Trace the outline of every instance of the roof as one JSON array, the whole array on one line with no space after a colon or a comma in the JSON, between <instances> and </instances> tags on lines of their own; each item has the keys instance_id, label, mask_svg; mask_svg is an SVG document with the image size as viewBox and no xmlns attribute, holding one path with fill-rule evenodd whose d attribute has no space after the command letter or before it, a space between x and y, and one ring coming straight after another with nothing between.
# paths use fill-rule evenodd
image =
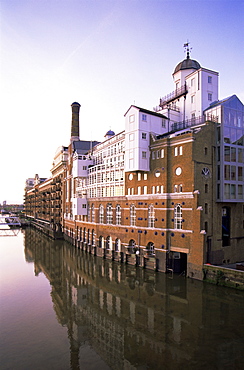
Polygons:
<instances>
[{"instance_id":1,"label":"roof","mask_svg":"<svg viewBox=\"0 0 244 370\"><path fill-rule=\"evenodd\" d=\"M74 141L73 143L73 147L74 151L75 151L81 154L85 154L92 148L98 144L100 143L97 141L84 141L78 140L80 141Z\"/></svg>"},{"instance_id":2,"label":"roof","mask_svg":"<svg viewBox=\"0 0 244 370\"><path fill-rule=\"evenodd\" d=\"M136 108L137 109L141 112L155 116L157 116L163 118L168 119L165 115L158 113L157 112L148 110L134 105L131 105L129 109L128 109L124 115L125 117L126 115L132 107Z\"/></svg>"},{"instance_id":3,"label":"roof","mask_svg":"<svg viewBox=\"0 0 244 370\"><path fill-rule=\"evenodd\" d=\"M110 130L106 132L105 136L114 136L115 135L114 131Z\"/></svg>"},{"instance_id":4,"label":"roof","mask_svg":"<svg viewBox=\"0 0 244 370\"><path fill-rule=\"evenodd\" d=\"M195 60L188 58L185 59L179 63L178 64L175 68L174 72L172 73L174 74L181 70L189 69L193 69L197 70L201 68L200 64Z\"/></svg>"},{"instance_id":5,"label":"roof","mask_svg":"<svg viewBox=\"0 0 244 370\"><path fill-rule=\"evenodd\" d=\"M234 94L234 95L224 98L225 99L215 101L210 104L209 107L204 110L205 111L206 111L220 105L230 105L232 108L240 110L243 110L243 105L239 98Z\"/></svg>"}]
</instances>

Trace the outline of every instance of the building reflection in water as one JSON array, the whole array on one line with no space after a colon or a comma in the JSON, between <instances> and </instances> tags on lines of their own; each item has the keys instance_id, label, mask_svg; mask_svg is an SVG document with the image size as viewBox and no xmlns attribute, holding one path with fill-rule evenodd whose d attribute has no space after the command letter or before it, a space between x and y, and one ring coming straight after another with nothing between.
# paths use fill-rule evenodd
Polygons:
<instances>
[{"instance_id":1,"label":"building reflection in water","mask_svg":"<svg viewBox=\"0 0 244 370\"><path fill-rule=\"evenodd\" d=\"M98 354L110 368L115 369L206 369L241 368L243 364L242 359L244 330L242 325L243 293L239 291L210 285L205 283L176 276L172 278L168 275L102 259L77 249L63 241L52 241L34 229L26 229L25 234L25 260L34 262L35 274L43 272L50 282L53 305L58 322L67 328L70 345L70 365L72 369L80 369L80 357L88 347Z\"/></svg>"}]
</instances>

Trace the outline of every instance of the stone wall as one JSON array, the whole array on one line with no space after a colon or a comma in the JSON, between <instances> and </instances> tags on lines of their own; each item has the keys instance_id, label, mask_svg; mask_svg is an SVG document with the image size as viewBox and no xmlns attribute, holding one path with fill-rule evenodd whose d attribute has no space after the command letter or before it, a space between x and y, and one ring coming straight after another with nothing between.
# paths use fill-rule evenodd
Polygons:
<instances>
[{"instance_id":1,"label":"stone wall","mask_svg":"<svg viewBox=\"0 0 244 370\"><path fill-rule=\"evenodd\" d=\"M235 289L244 290L244 271L217 266L209 265L205 264L203 268L203 280L217 285L235 288Z\"/></svg>"}]
</instances>

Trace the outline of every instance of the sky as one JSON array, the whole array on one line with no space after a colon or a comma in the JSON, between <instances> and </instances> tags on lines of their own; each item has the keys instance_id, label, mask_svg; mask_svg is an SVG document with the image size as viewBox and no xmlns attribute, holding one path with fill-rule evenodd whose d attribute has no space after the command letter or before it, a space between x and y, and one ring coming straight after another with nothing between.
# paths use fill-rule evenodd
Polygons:
<instances>
[{"instance_id":1,"label":"sky","mask_svg":"<svg viewBox=\"0 0 244 370\"><path fill-rule=\"evenodd\" d=\"M57 148L62 145L69 146L71 125L71 104L76 101L80 103L80 139L103 141L105 133L110 129L118 133L124 130L124 114L132 104L151 110L158 105L160 97L169 94L174 88L172 74L176 65L186 57L183 46L189 40L191 49L191 58L197 60L202 67L219 72L219 100L235 93L244 103L244 1L236 0L106 0L0 0L0 151L1 155L0 182L0 204L6 200L8 204L23 203L25 180L38 174L42 177L50 177L53 159Z\"/></svg>"}]
</instances>

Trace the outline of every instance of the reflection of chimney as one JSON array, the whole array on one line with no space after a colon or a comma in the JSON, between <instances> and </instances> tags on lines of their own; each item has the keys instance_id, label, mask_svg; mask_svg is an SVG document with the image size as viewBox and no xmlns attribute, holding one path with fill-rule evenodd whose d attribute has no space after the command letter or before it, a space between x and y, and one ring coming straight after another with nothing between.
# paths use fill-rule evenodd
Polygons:
<instances>
[{"instance_id":1,"label":"reflection of chimney","mask_svg":"<svg viewBox=\"0 0 244 370\"><path fill-rule=\"evenodd\" d=\"M71 132L71 142L80 140L79 135L79 116L80 104L76 102L75 102L71 104L72 110L72 115Z\"/></svg>"}]
</instances>

